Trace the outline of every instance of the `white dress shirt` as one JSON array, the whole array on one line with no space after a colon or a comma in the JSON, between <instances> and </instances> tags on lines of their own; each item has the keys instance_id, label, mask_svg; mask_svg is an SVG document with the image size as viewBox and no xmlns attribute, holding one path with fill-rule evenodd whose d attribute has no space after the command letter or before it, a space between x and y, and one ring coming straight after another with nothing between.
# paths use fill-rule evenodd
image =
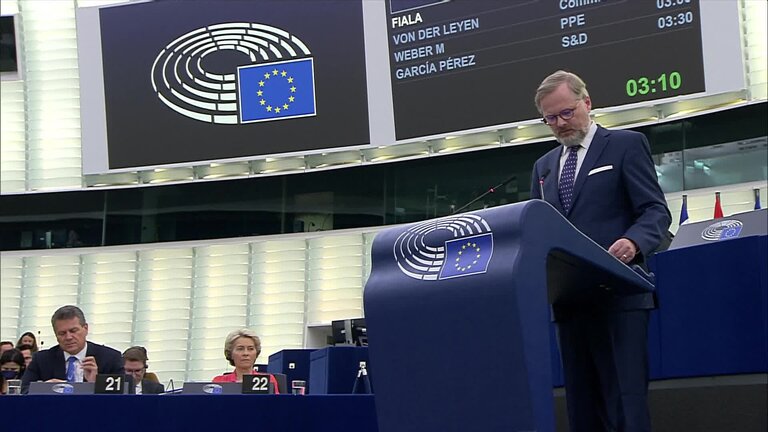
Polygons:
<instances>
[{"instance_id":1,"label":"white dress shirt","mask_svg":"<svg viewBox=\"0 0 768 432\"><path fill-rule=\"evenodd\" d=\"M68 359L73 356L77 358L77 360L75 363L75 382L84 382L84 373L82 365L83 360L86 356L87 348L87 341L85 345L81 351L74 355L64 352L65 360L65 371L67 365Z\"/></svg>"},{"instance_id":2,"label":"white dress shirt","mask_svg":"<svg viewBox=\"0 0 768 432\"><path fill-rule=\"evenodd\" d=\"M596 123L593 120L590 124L587 134L580 145L581 149L577 153L577 163L575 175L576 179L580 169L597 129ZM559 176L562 175L563 168L569 152L569 147L563 145L559 165Z\"/></svg>"}]
</instances>

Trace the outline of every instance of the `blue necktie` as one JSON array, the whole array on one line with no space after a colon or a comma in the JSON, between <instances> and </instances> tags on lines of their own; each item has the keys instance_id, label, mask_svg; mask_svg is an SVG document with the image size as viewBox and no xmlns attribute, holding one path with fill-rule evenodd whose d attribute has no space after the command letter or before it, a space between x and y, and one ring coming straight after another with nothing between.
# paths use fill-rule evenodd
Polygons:
<instances>
[{"instance_id":1,"label":"blue necktie","mask_svg":"<svg viewBox=\"0 0 768 432\"><path fill-rule=\"evenodd\" d=\"M577 163L578 159L577 152L580 148L578 145L569 147L569 153L566 159L559 181L559 196L564 212L567 213L571 206L572 202L576 171Z\"/></svg>"},{"instance_id":2,"label":"blue necktie","mask_svg":"<svg viewBox=\"0 0 768 432\"><path fill-rule=\"evenodd\" d=\"M73 356L70 356L67 361L67 366L66 373L67 381L71 383L75 382L75 371L76 369L75 364L77 361L77 357Z\"/></svg>"}]
</instances>

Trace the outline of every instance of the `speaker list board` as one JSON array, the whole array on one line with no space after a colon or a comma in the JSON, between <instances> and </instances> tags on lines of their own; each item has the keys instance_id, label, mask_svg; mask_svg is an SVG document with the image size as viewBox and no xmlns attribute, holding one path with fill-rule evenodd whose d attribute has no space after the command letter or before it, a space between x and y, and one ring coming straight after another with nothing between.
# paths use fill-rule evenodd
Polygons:
<instances>
[{"instance_id":1,"label":"speaker list board","mask_svg":"<svg viewBox=\"0 0 768 432\"><path fill-rule=\"evenodd\" d=\"M535 90L543 78L559 69L574 71L587 83L595 108L617 106L702 92L705 88L700 6L698 0L655 0L633 1L600 0L462 1L436 1L390 0L387 18L388 38L396 134L398 140L435 135L514 122L538 117L533 101Z\"/></svg>"}]
</instances>

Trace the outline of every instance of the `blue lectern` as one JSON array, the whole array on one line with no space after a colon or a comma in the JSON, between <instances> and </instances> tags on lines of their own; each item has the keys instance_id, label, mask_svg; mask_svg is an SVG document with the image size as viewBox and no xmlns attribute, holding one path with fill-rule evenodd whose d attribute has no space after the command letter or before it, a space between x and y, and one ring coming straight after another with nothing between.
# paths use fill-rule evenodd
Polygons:
<instances>
[{"instance_id":1,"label":"blue lectern","mask_svg":"<svg viewBox=\"0 0 768 432\"><path fill-rule=\"evenodd\" d=\"M376 365L376 406L380 432L513 431L554 431L554 424L548 302L568 301L597 289L620 295L648 292L654 286L611 255L577 230L546 202L536 200L386 229L375 237L372 254L372 272L365 289L364 300L371 362Z\"/></svg>"},{"instance_id":2,"label":"blue lectern","mask_svg":"<svg viewBox=\"0 0 768 432\"><path fill-rule=\"evenodd\" d=\"M680 227L669 251L657 254L654 258L660 307L657 314L661 329L659 342L661 355L660 378L670 378L768 372L768 264L768 208L731 215L717 219L685 224Z\"/></svg>"},{"instance_id":3,"label":"blue lectern","mask_svg":"<svg viewBox=\"0 0 768 432\"><path fill-rule=\"evenodd\" d=\"M664 378L768 372L768 264L768 238L764 235L740 238L664 252L657 257L660 307L658 311L661 328L662 373Z\"/></svg>"}]
</instances>

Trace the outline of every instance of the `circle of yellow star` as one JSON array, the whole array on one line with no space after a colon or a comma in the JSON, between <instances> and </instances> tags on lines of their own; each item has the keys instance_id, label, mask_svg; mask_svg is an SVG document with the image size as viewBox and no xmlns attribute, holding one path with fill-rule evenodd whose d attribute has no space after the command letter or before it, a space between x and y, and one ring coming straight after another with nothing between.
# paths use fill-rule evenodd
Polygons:
<instances>
[{"instance_id":1,"label":"circle of yellow star","mask_svg":"<svg viewBox=\"0 0 768 432\"><path fill-rule=\"evenodd\" d=\"M295 102L295 97L294 95L297 91L297 86L291 85L289 89L292 94L281 104L274 106L271 104L268 105L263 90L259 89L256 93L259 98L259 105L264 106L267 112L278 114L289 109L290 105ZM272 76L277 77L284 78L287 83L293 85L294 78L288 75L287 71L283 70L274 69L270 72L264 73L264 79L258 82L259 87L266 88L267 82Z\"/></svg>"},{"instance_id":2,"label":"circle of yellow star","mask_svg":"<svg viewBox=\"0 0 768 432\"><path fill-rule=\"evenodd\" d=\"M476 264L481 257L480 251L480 247L477 246L477 243L467 241L467 243L462 245L460 249L457 253L457 257L454 264L455 269L462 272L471 269L472 266ZM463 253L466 249L467 252L474 252L474 259L472 259L471 263L465 265L461 265L461 260Z\"/></svg>"}]
</instances>

